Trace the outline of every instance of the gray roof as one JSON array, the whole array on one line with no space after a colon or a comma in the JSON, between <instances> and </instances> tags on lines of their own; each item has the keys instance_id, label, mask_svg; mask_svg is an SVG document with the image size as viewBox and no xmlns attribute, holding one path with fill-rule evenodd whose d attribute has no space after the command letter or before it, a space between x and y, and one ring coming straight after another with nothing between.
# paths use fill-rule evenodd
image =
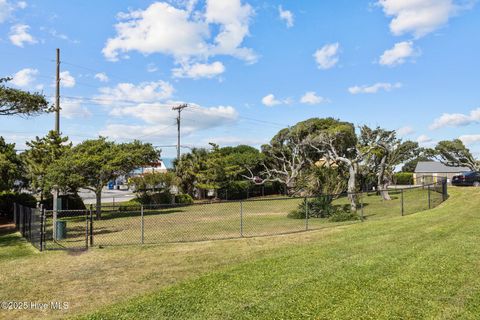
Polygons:
<instances>
[{"instance_id":1,"label":"gray roof","mask_svg":"<svg viewBox=\"0 0 480 320\"><path fill-rule=\"evenodd\" d=\"M418 162L418 163L415 170L416 173L459 173L468 171L472 170L467 167L459 167L447 166L439 162L429 161L425 161L421 162Z\"/></svg>"}]
</instances>

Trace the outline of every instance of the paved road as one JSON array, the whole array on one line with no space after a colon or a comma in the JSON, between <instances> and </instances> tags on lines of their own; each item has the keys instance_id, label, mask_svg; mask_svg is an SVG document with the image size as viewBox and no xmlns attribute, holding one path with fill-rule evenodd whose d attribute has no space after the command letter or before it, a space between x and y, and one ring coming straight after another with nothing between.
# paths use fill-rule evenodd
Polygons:
<instances>
[{"instance_id":1,"label":"paved road","mask_svg":"<svg viewBox=\"0 0 480 320\"><path fill-rule=\"evenodd\" d=\"M126 201L133 199L135 195L132 191L126 190L109 190L104 188L102 195L102 203L109 203L116 202L114 203ZM83 200L85 204L95 204L96 200L95 195L92 191L81 189L78 194Z\"/></svg>"}]
</instances>

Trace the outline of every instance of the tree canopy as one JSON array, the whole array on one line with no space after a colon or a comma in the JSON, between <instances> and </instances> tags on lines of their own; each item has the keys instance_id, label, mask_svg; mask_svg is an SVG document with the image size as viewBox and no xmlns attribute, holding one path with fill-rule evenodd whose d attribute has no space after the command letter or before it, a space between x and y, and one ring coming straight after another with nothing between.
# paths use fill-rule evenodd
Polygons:
<instances>
[{"instance_id":1,"label":"tree canopy","mask_svg":"<svg viewBox=\"0 0 480 320\"><path fill-rule=\"evenodd\" d=\"M60 158L71 149L72 145L68 137L63 137L58 133L52 129L45 137L39 138L38 136L33 140L26 143L29 148L21 156L26 168L27 179L29 180L31 188L36 191L40 191L42 197L49 193L50 193L45 177L48 169L54 162Z\"/></svg>"},{"instance_id":2,"label":"tree canopy","mask_svg":"<svg viewBox=\"0 0 480 320\"><path fill-rule=\"evenodd\" d=\"M96 193L97 212L97 216L100 216L101 193L103 188L109 181L113 180L122 175L127 175L137 168L158 161L159 157L159 151L155 150L151 144L138 141L118 144L108 140L104 137L99 137L98 139L86 140L73 148L61 158L53 163L48 169L47 178L51 187L55 186L66 189L83 187Z\"/></svg>"},{"instance_id":3,"label":"tree canopy","mask_svg":"<svg viewBox=\"0 0 480 320\"><path fill-rule=\"evenodd\" d=\"M428 154L443 163L450 166L464 166L468 168L473 171L480 171L480 161L475 158L470 151L464 144L460 139L455 139L450 141L441 141L436 145L435 149L430 149Z\"/></svg>"},{"instance_id":4,"label":"tree canopy","mask_svg":"<svg viewBox=\"0 0 480 320\"><path fill-rule=\"evenodd\" d=\"M3 137L0 136L0 191L9 190L14 188L15 181L21 178L22 172L22 164L20 159L16 153L15 147L15 143L6 143Z\"/></svg>"},{"instance_id":5,"label":"tree canopy","mask_svg":"<svg viewBox=\"0 0 480 320\"><path fill-rule=\"evenodd\" d=\"M44 96L38 92L32 93L21 90L8 87L5 85L11 78L0 78L0 115L13 115L32 116L47 112L52 112L53 110Z\"/></svg>"}]
</instances>

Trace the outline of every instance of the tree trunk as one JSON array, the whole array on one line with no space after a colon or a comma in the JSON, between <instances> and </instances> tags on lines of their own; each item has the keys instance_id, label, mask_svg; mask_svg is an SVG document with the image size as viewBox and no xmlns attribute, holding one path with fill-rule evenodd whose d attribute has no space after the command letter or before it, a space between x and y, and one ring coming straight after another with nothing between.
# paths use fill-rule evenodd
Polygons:
<instances>
[{"instance_id":1,"label":"tree trunk","mask_svg":"<svg viewBox=\"0 0 480 320\"><path fill-rule=\"evenodd\" d=\"M352 213L357 211L357 198L355 193L356 183L356 175L357 171L355 165L356 164L349 164L349 172L348 187L347 192L348 190L348 197L350 201L351 209Z\"/></svg>"},{"instance_id":2,"label":"tree trunk","mask_svg":"<svg viewBox=\"0 0 480 320\"><path fill-rule=\"evenodd\" d=\"M101 219L101 202L102 190L100 189L95 192L96 198L96 217L97 219Z\"/></svg>"},{"instance_id":3,"label":"tree trunk","mask_svg":"<svg viewBox=\"0 0 480 320\"><path fill-rule=\"evenodd\" d=\"M383 157L380 166L377 179L377 184L379 191L379 193L382 197L382 199L387 201L391 200L391 198L388 191L388 183L385 179L385 177L386 157Z\"/></svg>"}]
</instances>

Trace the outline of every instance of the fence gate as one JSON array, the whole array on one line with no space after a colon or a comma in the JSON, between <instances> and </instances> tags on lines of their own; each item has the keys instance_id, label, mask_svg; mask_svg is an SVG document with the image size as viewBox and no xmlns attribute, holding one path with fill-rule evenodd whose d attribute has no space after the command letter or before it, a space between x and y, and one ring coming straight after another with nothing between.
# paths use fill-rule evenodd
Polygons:
<instances>
[{"instance_id":1,"label":"fence gate","mask_svg":"<svg viewBox=\"0 0 480 320\"><path fill-rule=\"evenodd\" d=\"M45 249L69 249L76 250L87 249L89 240L90 216L88 210L59 210L57 211L49 210L45 212L45 230L44 234L45 240Z\"/></svg>"}]
</instances>

